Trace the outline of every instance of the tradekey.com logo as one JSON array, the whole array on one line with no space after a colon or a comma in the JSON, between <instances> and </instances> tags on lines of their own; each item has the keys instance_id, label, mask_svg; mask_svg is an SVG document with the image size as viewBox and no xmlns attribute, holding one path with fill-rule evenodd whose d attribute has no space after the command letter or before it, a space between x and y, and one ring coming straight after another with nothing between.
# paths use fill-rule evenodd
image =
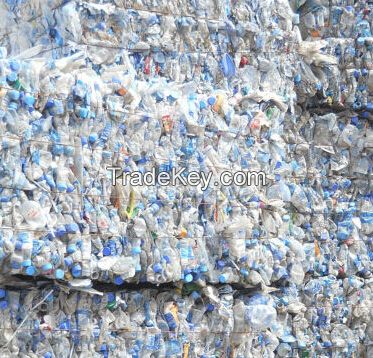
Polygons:
<instances>
[{"instance_id":1,"label":"tradekey.com logo","mask_svg":"<svg viewBox=\"0 0 373 358\"><path fill-rule=\"evenodd\" d=\"M187 172L186 168L177 169L173 168L170 172L162 171L157 171L154 167L151 171L143 172L137 171L129 172L125 172L119 167L108 167L106 168L111 174L112 185L115 186L119 183L124 186L128 185L135 186L153 186L157 185L162 186L175 186L179 185L188 186L201 186L201 188L204 192L210 185L213 177L213 172L193 171ZM213 182L214 186L230 186L234 185L239 186L266 186L266 174L263 172L238 171L234 173L230 171L223 171L220 175L220 179Z\"/></svg>"}]
</instances>

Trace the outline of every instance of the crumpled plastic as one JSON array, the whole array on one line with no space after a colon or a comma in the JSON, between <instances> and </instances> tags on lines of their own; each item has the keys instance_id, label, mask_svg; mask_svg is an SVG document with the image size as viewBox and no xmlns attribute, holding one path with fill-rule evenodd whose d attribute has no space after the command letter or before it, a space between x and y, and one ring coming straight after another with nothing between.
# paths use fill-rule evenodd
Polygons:
<instances>
[{"instance_id":1,"label":"crumpled plastic","mask_svg":"<svg viewBox=\"0 0 373 358\"><path fill-rule=\"evenodd\" d=\"M298 348L319 355L340 352L347 356L369 347L369 321L360 314L357 325L343 316L352 314L348 287L354 287L359 294L350 299L364 310L372 304L363 291L370 281L372 269L373 202L370 185L373 141L370 94L370 4L364 2L354 5L322 1L219 2L173 3L159 1L152 7L140 2L28 2L8 1L1 5L0 93L0 263L3 276L19 275L67 283L71 290L88 289L98 281L121 286L130 282L138 285L172 283L182 287L232 284L240 290L261 289L265 294L281 287L285 303L295 294L297 302L282 325L288 334L305 324L307 335L280 339L253 333L258 345L271 345L267 352L237 350L235 356L286 355ZM108 166L119 166L124 172L171 171L174 167L213 173L210 188L175 186L133 187L113 184ZM237 309L250 327L274 334L273 322L279 318L278 308L268 297L245 300L245 309L228 307L227 316ZM214 185L224 170L235 172L240 170L263 171L268 179L265 186L233 186ZM182 354L173 342L161 344L161 350ZM305 315L295 319L291 315L293 309ZM315 287L316 295L309 295L307 287ZM331 313L338 308L342 317ZM352 342L346 347L340 341Z\"/></svg>"},{"instance_id":2,"label":"crumpled plastic","mask_svg":"<svg viewBox=\"0 0 373 358\"><path fill-rule=\"evenodd\" d=\"M15 354L49 357L91 356L100 355L118 357L150 357L153 353L165 356L210 356L218 354L230 354L247 357L264 356L276 356L285 357L292 352L302 355L322 355L328 348L340 355L363 354L359 343L370 319L370 311L372 283L346 278L341 287L335 278L328 276L312 280L299 292L296 287L283 288L273 292L253 291L242 292L227 285L219 287L207 286L203 289L195 287L162 290L152 289L108 291L102 292L91 289L86 292L70 291L62 286L47 286L38 290L15 290L4 287L0 289L0 302L2 322L0 329L0 342L2 346L2 356L9 357ZM349 321L354 323L347 327Z\"/></svg>"}]
</instances>

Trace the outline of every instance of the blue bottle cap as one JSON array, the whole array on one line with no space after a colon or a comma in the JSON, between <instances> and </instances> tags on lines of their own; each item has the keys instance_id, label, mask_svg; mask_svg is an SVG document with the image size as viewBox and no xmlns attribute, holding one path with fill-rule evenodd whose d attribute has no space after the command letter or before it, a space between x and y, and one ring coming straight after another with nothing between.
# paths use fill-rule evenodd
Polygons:
<instances>
[{"instance_id":1,"label":"blue bottle cap","mask_svg":"<svg viewBox=\"0 0 373 358\"><path fill-rule=\"evenodd\" d=\"M98 138L98 137L97 133L91 133L89 136L88 141L89 139L89 143L93 144Z\"/></svg>"},{"instance_id":2,"label":"blue bottle cap","mask_svg":"<svg viewBox=\"0 0 373 358\"><path fill-rule=\"evenodd\" d=\"M18 76L17 77L17 73L13 72L11 72L11 73L7 75L7 80L11 82L15 82L16 81Z\"/></svg>"},{"instance_id":3,"label":"blue bottle cap","mask_svg":"<svg viewBox=\"0 0 373 358\"><path fill-rule=\"evenodd\" d=\"M188 274L184 277L184 281L187 283L189 283L193 281L193 277L192 274Z\"/></svg>"},{"instance_id":4,"label":"blue bottle cap","mask_svg":"<svg viewBox=\"0 0 373 358\"><path fill-rule=\"evenodd\" d=\"M219 282L222 283L226 283L227 281L227 279L225 275L223 274L219 276Z\"/></svg>"},{"instance_id":5,"label":"blue bottle cap","mask_svg":"<svg viewBox=\"0 0 373 358\"><path fill-rule=\"evenodd\" d=\"M68 185L66 189L66 192L69 193L73 192L75 189L75 187L70 185ZM74 232L75 234L75 231Z\"/></svg>"},{"instance_id":6,"label":"blue bottle cap","mask_svg":"<svg viewBox=\"0 0 373 358\"><path fill-rule=\"evenodd\" d=\"M216 101L216 98L214 97L209 97L207 101L210 106L214 105Z\"/></svg>"},{"instance_id":7,"label":"blue bottle cap","mask_svg":"<svg viewBox=\"0 0 373 358\"><path fill-rule=\"evenodd\" d=\"M61 237L65 235L66 234L66 230L65 227L60 227L56 229L55 234L57 237Z\"/></svg>"},{"instance_id":8,"label":"blue bottle cap","mask_svg":"<svg viewBox=\"0 0 373 358\"><path fill-rule=\"evenodd\" d=\"M140 254L141 252L141 247L137 246L136 246L132 248L132 254L137 255L135 254Z\"/></svg>"},{"instance_id":9,"label":"blue bottle cap","mask_svg":"<svg viewBox=\"0 0 373 358\"><path fill-rule=\"evenodd\" d=\"M301 76L300 74L296 74L294 78L294 83L297 85L301 83Z\"/></svg>"},{"instance_id":10,"label":"blue bottle cap","mask_svg":"<svg viewBox=\"0 0 373 358\"><path fill-rule=\"evenodd\" d=\"M162 271L162 265L160 263L156 263L153 265L153 269L154 273L161 273Z\"/></svg>"},{"instance_id":11,"label":"blue bottle cap","mask_svg":"<svg viewBox=\"0 0 373 358\"><path fill-rule=\"evenodd\" d=\"M103 256L110 256L111 254L111 250L109 246L107 246L103 248Z\"/></svg>"},{"instance_id":12,"label":"blue bottle cap","mask_svg":"<svg viewBox=\"0 0 373 358\"><path fill-rule=\"evenodd\" d=\"M41 267L42 271L49 271L53 269L53 265L51 263L47 263L45 264Z\"/></svg>"},{"instance_id":13,"label":"blue bottle cap","mask_svg":"<svg viewBox=\"0 0 373 358\"><path fill-rule=\"evenodd\" d=\"M210 312L214 311L215 307L213 304L208 303L206 309L209 313Z\"/></svg>"},{"instance_id":14,"label":"blue bottle cap","mask_svg":"<svg viewBox=\"0 0 373 358\"><path fill-rule=\"evenodd\" d=\"M46 352L43 357L44 358L52 358L52 353L50 352Z\"/></svg>"},{"instance_id":15,"label":"blue bottle cap","mask_svg":"<svg viewBox=\"0 0 373 358\"><path fill-rule=\"evenodd\" d=\"M81 268L80 264L76 263L77 264L74 264L71 270L72 276L76 278L79 277L81 277L82 272L82 268Z\"/></svg>"},{"instance_id":16,"label":"blue bottle cap","mask_svg":"<svg viewBox=\"0 0 373 358\"><path fill-rule=\"evenodd\" d=\"M34 266L28 266L25 271L26 275L32 276L36 274L36 270Z\"/></svg>"},{"instance_id":17,"label":"blue bottle cap","mask_svg":"<svg viewBox=\"0 0 373 358\"><path fill-rule=\"evenodd\" d=\"M35 99L32 95L28 94L27 94L23 97L23 101L27 106L32 107L33 107L34 103L35 103Z\"/></svg>"},{"instance_id":18,"label":"blue bottle cap","mask_svg":"<svg viewBox=\"0 0 373 358\"><path fill-rule=\"evenodd\" d=\"M112 302L114 302L116 300L116 296L115 293L111 292L110 291L107 295L107 299L109 303Z\"/></svg>"},{"instance_id":19,"label":"blue bottle cap","mask_svg":"<svg viewBox=\"0 0 373 358\"><path fill-rule=\"evenodd\" d=\"M361 46L365 44L365 38L363 37L358 37L357 40L357 44Z\"/></svg>"},{"instance_id":20,"label":"blue bottle cap","mask_svg":"<svg viewBox=\"0 0 373 358\"><path fill-rule=\"evenodd\" d=\"M117 285L120 285L124 283L124 281L122 277L118 276L117 275L114 279L114 283Z\"/></svg>"},{"instance_id":21,"label":"blue bottle cap","mask_svg":"<svg viewBox=\"0 0 373 358\"><path fill-rule=\"evenodd\" d=\"M74 223L70 223L72 224L66 224L65 227L66 231L71 234L74 233L75 233L79 232L79 228L78 224Z\"/></svg>"},{"instance_id":22,"label":"blue bottle cap","mask_svg":"<svg viewBox=\"0 0 373 358\"><path fill-rule=\"evenodd\" d=\"M64 271L60 269L57 269L55 272L55 278L58 279L62 280L64 277Z\"/></svg>"},{"instance_id":23,"label":"blue bottle cap","mask_svg":"<svg viewBox=\"0 0 373 358\"><path fill-rule=\"evenodd\" d=\"M48 99L46 104L45 105L45 109L51 109L54 105L54 100L52 99Z\"/></svg>"},{"instance_id":24,"label":"blue bottle cap","mask_svg":"<svg viewBox=\"0 0 373 358\"><path fill-rule=\"evenodd\" d=\"M225 266L225 262L222 260L218 260L216 264L218 269L223 269Z\"/></svg>"},{"instance_id":25,"label":"blue bottle cap","mask_svg":"<svg viewBox=\"0 0 373 358\"><path fill-rule=\"evenodd\" d=\"M354 126L358 125L359 121L359 118L357 116L353 116L352 118L351 116L351 124L356 125Z\"/></svg>"},{"instance_id":26,"label":"blue bottle cap","mask_svg":"<svg viewBox=\"0 0 373 358\"><path fill-rule=\"evenodd\" d=\"M70 254L74 253L77 249L77 246L74 244L69 244L67 247L67 253Z\"/></svg>"}]
</instances>

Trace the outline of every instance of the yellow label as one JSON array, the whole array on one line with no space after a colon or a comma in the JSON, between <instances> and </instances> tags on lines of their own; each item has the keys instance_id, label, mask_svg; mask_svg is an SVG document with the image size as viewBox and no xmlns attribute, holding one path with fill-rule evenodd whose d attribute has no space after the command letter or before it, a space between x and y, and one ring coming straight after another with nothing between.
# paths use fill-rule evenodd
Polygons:
<instances>
[{"instance_id":1,"label":"yellow label","mask_svg":"<svg viewBox=\"0 0 373 358\"><path fill-rule=\"evenodd\" d=\"M190 343L185 343L183 347L183 358L188 358L189 353Z\"/></svg>"},{"instance_id":2,"label":"yellow label","mask_svg":"<svg viewBox=\"0 0 373 358\"><path fill-rule=\"evenodd\" d=\"M179 325L178 315L177 312L178 314L178 309L176 304L173 304L173 305L170 310L174 318L178 325Z\"/></svg>"}]
</instances>

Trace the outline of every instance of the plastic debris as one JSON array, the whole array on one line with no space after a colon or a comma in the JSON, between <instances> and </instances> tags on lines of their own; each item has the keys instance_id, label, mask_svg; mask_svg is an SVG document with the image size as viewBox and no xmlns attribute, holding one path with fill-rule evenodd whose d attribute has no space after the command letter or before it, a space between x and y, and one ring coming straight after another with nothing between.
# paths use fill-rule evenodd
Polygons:
<instances>
[{"instance_id":1,"label":"plastic debris","mask_svg":"<svg viewBox=\"0 0 373 358\"><path fill-rule=\"evenodd\" d=\"M106 356L150 357L155 351L158 356L208 357L225 355L235 357L370 356L372 337L371 302L373 210L371 183L373 141L371 83L371 2L292 1L258 1L153 2L153 6L141 1L40 2L5 1L1 4L0 91L0 266L4 281L23 276L24 282L56 280L52 295L42 290L0 290L2 356L24 354L51 357L87 356L92 352ZM135 185L125 182L127 174L154 172L168 174L177 169L185 170L175 185ZM266 182L258 185L223 185L221 173L265 172ZM206 185L184 185L185 177L195 170L211 178ZM111 291L101 292L96 285L108 285ZM46 300L29 313L38 298ZM163 292L161 284L171 285L170 292ZM130 283L135 290L122 291Z\"/></svg>"}]
</instances>

